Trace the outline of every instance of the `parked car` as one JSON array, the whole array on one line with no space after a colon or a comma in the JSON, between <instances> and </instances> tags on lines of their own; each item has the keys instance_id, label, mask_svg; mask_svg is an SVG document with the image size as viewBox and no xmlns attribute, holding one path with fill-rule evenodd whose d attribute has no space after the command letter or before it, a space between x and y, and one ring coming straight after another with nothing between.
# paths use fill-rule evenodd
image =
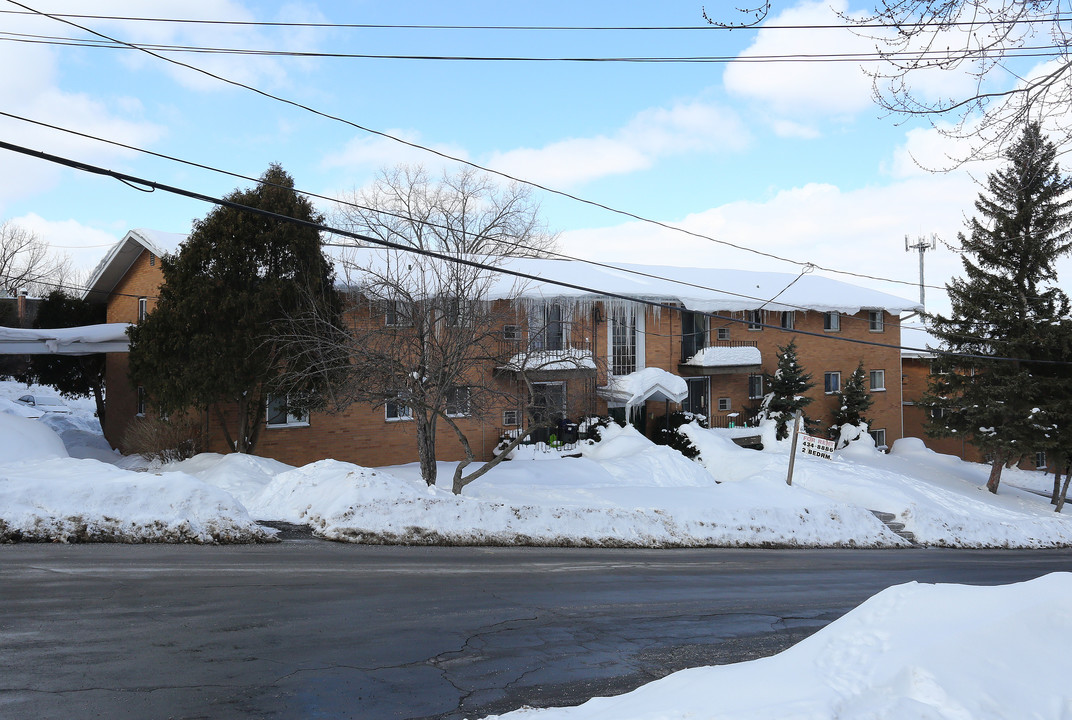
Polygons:
<instances>
[{"instance_id":1,"label":"parked car","mask_svg":"<svg viewBox=\"0 0 1072 720\"><path fill-rule=\"evenodd\" d=\"M65 404L61 398L55 396L37 395L32 395L28 394L22 396L15 401L19 403L43 413L47 412L62 413L71 413L70 408Z\"/></svg>"}]
</instances>

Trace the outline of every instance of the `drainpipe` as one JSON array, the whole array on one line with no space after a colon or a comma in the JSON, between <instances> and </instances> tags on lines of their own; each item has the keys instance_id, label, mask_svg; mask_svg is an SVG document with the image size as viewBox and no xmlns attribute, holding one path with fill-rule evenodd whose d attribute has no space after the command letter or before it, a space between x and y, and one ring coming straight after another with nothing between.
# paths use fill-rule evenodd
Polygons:
<instances>
[{"instance_id":1,"label":"drainpipe","mask_svg":"<svg viewBox=\"0 0 1072 720\"><path fill-rule=\"evenodd\" d=\"M20 289L17 294L17 307L18 323L20 328L24 328L28 327L27 308L27 299L28 291L25 289Z\"/></svg>"}]
</instances>

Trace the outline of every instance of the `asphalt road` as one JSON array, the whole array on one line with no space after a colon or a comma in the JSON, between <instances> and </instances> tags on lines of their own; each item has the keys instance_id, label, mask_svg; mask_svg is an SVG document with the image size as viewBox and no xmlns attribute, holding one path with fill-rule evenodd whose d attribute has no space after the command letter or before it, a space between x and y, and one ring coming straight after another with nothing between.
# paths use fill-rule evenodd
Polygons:
<instances>
[{"instance_id":1,"label":"asphalt road","mask_svg":"<svg viewBox=\"0 0 1072 720\"><path fill-rule=\"evenodd\" d=\"M574 705L594 695L621 693L682 667L738 661L775 653L832 621L884 587L906 581L999 584L1072 568L1072 551L806 551L714 549L656 551L518 548L421 548L353 546L312 540L259 546L0 545L0 719L150 718L477 718L527 705Z\"/></svg>"}]
</instances>

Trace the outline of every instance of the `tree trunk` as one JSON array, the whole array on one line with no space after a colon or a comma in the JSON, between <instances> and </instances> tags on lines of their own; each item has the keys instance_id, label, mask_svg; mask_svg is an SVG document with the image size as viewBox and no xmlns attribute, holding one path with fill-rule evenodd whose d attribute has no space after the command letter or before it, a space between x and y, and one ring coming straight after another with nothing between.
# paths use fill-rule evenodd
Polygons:
<instances>
[{"instance_id":1,"label":"tree trunk","mask_svg":"<svg viewBox=\"0 0 1072 720\"><path fill-rule=\"evenodd\" d=\"M421 473L422 477L428 486L435 486L437 477L436 452L435 453L436 438L435 417L430 419L421 412L415 414L417 437L417 442Z\"/></svg>"},{"instance_id":2,"label":"tree trunk","mask_svg":"<svg viewBox=\"0 0 1072 720\"><path fill-rule=\"evenodd\" d=\"M1061 490L1058 496L1056 506L1054 512L1061 513L1066 500L1067 495L1070 483L1072 479L1072 467L1066 466L1064 475L1065 475Z\"/></svg>"},{"instance_id":3,"label":"tree trunk","mask_svg":"<svg viewBox=\"0 0 1072 720\"><path fill-rule=\"evenodd\" d=\"M1055 467L1054 474L1053 488L1050 501L1052 505L1057 505L1058 503L1061 491L1061 473L1060 469Z\"/></svg>"},{"instance_id":4,"label":"tree trunk","mask_svg":"<svg viewBox=\"0 0 1072 720\"><path fill-rule=\"evenodd\" d=\"M94 383L92 389L95 402L97 415L102 429L104 429L106 417L106 405L104 399L102 387L100 383Z\"/></svg>"},{"instance_id":5,"label":"tree trunk","mask_svg":"<svg viewBox=\"0 0 1072 720\"><path fill-rule=\"evenodd\" d=\"M992 463L991 470L987 484L987 488L992 494L997 494L1001 473L1005 463L1005 459L1001 457L995 457Z\"/></svg>"},{"instance_id":6,"label":"tree trunk","mask_svg":"<svg viewBox=\"0 0 1072 720\"><path fill-rule=\"evenodd\" d=\"M529 431L519 431L517 436L497 455L470 474L463 477L463 472L475 459L467 438L458 426L450 417L444 418L458 436L466 454L466 459L459 462L453 475L452 490L453 494L460 495L466 486L505 460L508 454L514 449L529 435Z\"/></svg>"},{"instance_id":7,"label":"tree trunk","mask_svg":"<svg viewBox=\"0 0 1072 720\"><path fill-rule=\"evenodd\" d=\"M219 424L224 435L225 442L228 448L232 451L236 451L236 445L229 431L225 417L218 403L214 403L212 406L216 413Z\"/></svg>"},{"instance_id":8,"label":"tree trunk","mask_svg":"<svg viewBox=\"0 0 1072 720\"><path fill-rule=\"evenodd\" d=\"M235 447L235 451L243 454L248 452L248 439L247 430L248 408L248 398L243 394L238 400L237 407L236 429L237 431L237 443Z\"/></svg>"}]
</instances>

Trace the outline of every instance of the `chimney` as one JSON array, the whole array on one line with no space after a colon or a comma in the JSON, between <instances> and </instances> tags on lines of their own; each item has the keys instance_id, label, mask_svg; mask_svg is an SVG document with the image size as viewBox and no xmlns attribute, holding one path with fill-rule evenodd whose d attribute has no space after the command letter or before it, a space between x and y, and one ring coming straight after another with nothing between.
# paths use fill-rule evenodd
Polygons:
<instances>
[{"instance_id":1,"label":"chimney","mask_svg":"<svg viewBox=\"0 0 1072 720\"><path fill-rule=\"evenodd\" d=\"M18 291L17 298L17 306L18 326L25 329L28 325L27 310L27 290L22 289Z\"/></svg>"}]
</instances>

